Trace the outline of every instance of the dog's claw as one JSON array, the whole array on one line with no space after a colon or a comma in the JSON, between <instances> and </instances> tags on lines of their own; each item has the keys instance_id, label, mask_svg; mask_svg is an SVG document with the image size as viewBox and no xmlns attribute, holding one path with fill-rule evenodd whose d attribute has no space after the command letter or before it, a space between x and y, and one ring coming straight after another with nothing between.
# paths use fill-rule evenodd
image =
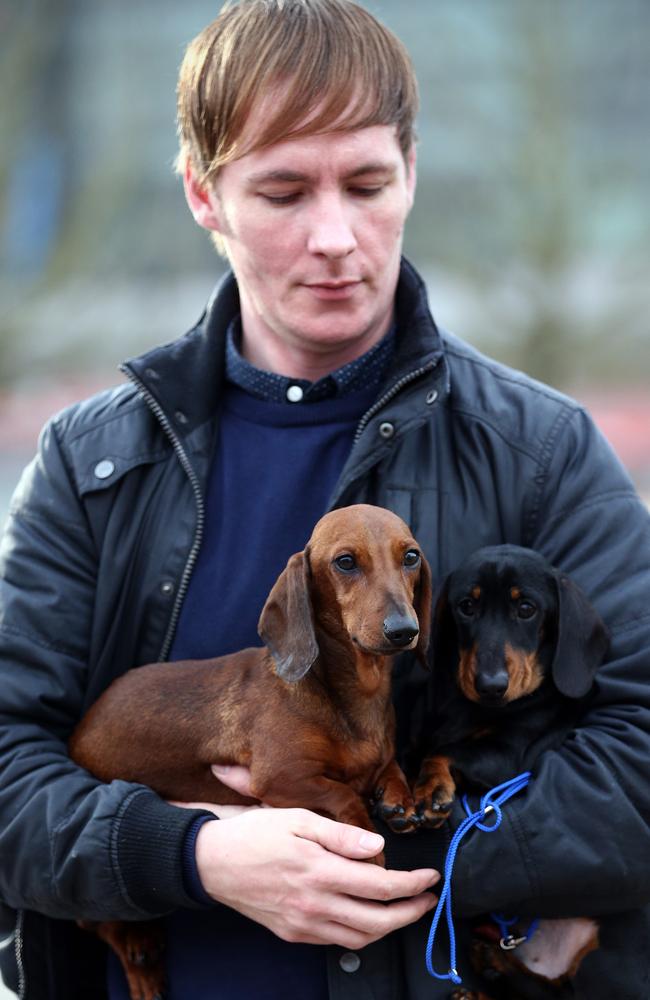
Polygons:
<instances>
[{"instance_id":1,"label":"dog's claw","mask_svg":"<svg viewBox=\"0 0 650 1000\"><path fill-rule=\"evenodd\" d=\"M416 801L416 814L421 825L436 828L443 824L448 817L451 811L454 799L446 797L442 798L443 789L439 789L434 791L432 795L425 798L421 798Z\"/></svg>"}]
</instances>

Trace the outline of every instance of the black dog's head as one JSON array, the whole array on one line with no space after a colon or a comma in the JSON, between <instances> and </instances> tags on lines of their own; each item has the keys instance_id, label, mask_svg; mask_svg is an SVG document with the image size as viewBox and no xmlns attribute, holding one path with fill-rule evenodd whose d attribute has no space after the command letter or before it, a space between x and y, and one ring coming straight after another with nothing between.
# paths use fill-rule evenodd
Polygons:
<instances>
[{"instance_id":1,"label":"black dog's head","mask_svg":"<svg viewBox=\"0 0 650 1000\"><path fill-rule=\"evenodd\" d=\"M434 672L437 662L455 660L458 684L464 696L475 703L492 706L504 705L536 691L550 675L556 688L568 698L581 698L591 689L595 671L605 655L608 639L604 624L581 590L537 552L511 544L480 549L445 579L437 602L434 631Z\"/></svg>"}]
</instances>

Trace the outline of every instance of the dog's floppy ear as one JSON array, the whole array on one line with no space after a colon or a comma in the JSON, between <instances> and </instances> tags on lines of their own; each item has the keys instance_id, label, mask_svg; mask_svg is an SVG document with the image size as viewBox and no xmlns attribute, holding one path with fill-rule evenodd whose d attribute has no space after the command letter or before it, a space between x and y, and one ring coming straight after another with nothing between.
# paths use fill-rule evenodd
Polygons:
<instances>
[{"instance_id":1,"label":"dog's floppy ear","mask_svg":"<svg viewBox=\"0 0 650 1000\"><path fill-rule=\"evenodd\" d=\"M435 593L432 626L432 657L434 674L446 664L455 664L457 658L451 657L451 651L456 649L457 638L455 621L450 607L448 594L450 577L446 576L439 584Z\"/></svg>"},{"instance_id":2,"label":"dog's floppy ear","mask_svg":"<svg viewBox=\"0 0 650 1000\"><path fill-rule=\"evenodd\" d=\"M421 558L420 575L415 596L414 605L419 625L419 636L415 652L417 657L424 667L428 668L427 654L431 636L432 614L432 583L430 566L422 553Z\"/></svg>"},{"instance_id":3,"label":"dog's floppy ear","mask_svg":"<svg viewBox=\"0 0 650 1000\"><path fill-rule=\"evenodd\" d=\"M556 573L556 584L558 599L558 636L552 668L553 680L559 691L567 697L582 698L591 688L595 671L602 661L608 648L609 638L605 625L580 588L562 573Z\"/></svg>"},{"instance_id":4,"label":"dog's floppy ear","mask_svg":"<svg viewBox=\"0 0 650 1000\"><path fill-rule=\"evenodd\" d=\"M273 587L262 610L258 624L258 633L273 657L277 674L287 682L295 682L304 677L314 663L319 652L315 634L310 592L308 561L303 551L292 556Z\"/></svg>"}]
</instances>

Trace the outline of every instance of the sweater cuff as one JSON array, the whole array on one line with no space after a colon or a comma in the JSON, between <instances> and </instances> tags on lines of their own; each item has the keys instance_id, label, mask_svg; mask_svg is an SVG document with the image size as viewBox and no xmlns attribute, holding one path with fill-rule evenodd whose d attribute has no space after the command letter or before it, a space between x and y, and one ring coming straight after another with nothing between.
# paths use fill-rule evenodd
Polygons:
<instances>
[{"instance_id":1,"label":"sweater cuff","mask_svg":"<svg viewBox=\"0 0 650 1000\"><path fill-rule=\"evenodd\" d=\"M212 814L210 815L198 815L186 832L182 853L182 871L184 887L189 896L198 904L204 906L212 906L216 905L215 901L205 890L201 881L196 861L196 842L199 831L206 822L219 820Z\"/></svg>"},{"instance_id":2,"label":"sweater cuff","mask_svg":"<svg viewBox=\"0 0 650 1000\"><path fill-rule=\"evenodd\" d=\"M214 813L198 809L187 809L170 805L149 790L144 788L129 796L115 820L112 853L124 891L135 905L152 916L160 915L180 906L196 909L200 905L187 891L183 875L183 851L189 831L199 818L214 819Z\"/></svg>"},{"instance_id":3,"label":"sweater cuff","mask_svg":"<svg viewBox=\"0 0 650 1000\"><path fill-rule=\"evenodd\" d=\"M385 845L386 868L405 871L426 868L433 868L443 875L445 860L450 841L450 832L448 823L444 823L441 827L434 829L425 829L412 833L395 834L383 821L375 818L374 823L379 833L384 837Z\"/></svg>"}]
</instances>

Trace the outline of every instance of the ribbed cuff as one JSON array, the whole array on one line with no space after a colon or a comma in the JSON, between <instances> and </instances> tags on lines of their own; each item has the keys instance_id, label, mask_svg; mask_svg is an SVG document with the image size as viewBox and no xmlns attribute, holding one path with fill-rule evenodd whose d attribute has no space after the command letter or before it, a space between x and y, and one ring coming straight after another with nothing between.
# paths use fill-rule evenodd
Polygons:
<instances>
[{"instance_id":1,"label":"ribbed cuff","mask_svg":"<svg viewBox=\"0 0 650 1000\"><path fill-rule=\"evenodd\" d=\"M184 887L189 896L198 904L204 906L216 905L214 901L204 889L200 877L196 861L196 841L200 830L205 823L219 820L213 815L197 816L187 831L182 851L182 871Z\"/></svg>"},{"instance_id":2,"label":"ribbed cuff","mask_svg":"<svg viewBox=\"0 0 650 1000\"><path fill-rule=\"evenodd\" d=\"M113 854L124 889L134 904L151 915L159 915L180 906L194 908L201 905L187 892L183 876L183 850L189 830L199 818L214 819L214 814L203 810L182 808L169 805L152 792L143 789L127 799L121 814L116 819Z\"/></svg>"}]
</instances>

